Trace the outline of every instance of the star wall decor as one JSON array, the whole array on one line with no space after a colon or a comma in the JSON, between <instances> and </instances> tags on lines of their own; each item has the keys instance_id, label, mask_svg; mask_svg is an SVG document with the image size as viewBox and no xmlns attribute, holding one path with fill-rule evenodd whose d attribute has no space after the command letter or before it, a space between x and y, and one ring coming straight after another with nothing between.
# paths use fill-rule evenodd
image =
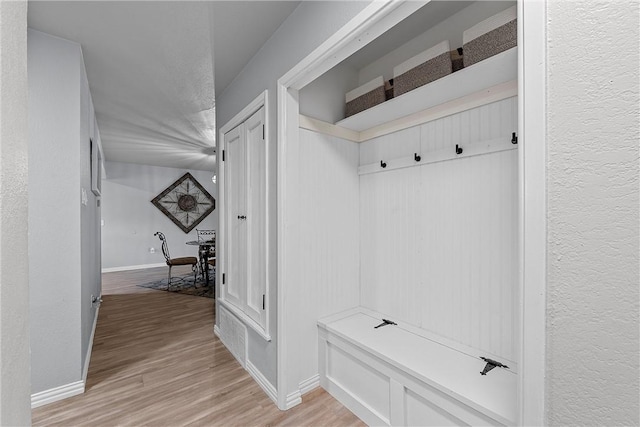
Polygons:
<instances>
[{"instance_id":1,"label":"star wall decor","mask_svg":"<svg viewBox=\"0 0 640 427\"><path fill-rule=\"evenodd\" d=\"M180 228L183 232L188 233L215 209L215 200L190 173L186 173L152 200L151 202Z\"/></svg>"}]
</instances>

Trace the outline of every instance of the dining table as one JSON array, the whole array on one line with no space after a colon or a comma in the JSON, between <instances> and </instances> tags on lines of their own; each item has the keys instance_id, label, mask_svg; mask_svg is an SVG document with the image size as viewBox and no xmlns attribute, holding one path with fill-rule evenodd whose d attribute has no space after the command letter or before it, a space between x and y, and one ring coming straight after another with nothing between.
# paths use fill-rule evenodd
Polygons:
<instances>
[{"instance_id":1,"label":"dining table","mask_svg":"<svg viewBox=\"0 0 640 427\"><path fill-rule=\"evenodd\" d=\"M192 241L187 241L185 244L193 246L198 246L199 259L201 270L203 274L205 281L205 285L209 287L209 281L208 260L217 258L214 256L210 256L210 252L211 248L215 248L215 240L194 240Z\"/></svg>"}]
</instances>

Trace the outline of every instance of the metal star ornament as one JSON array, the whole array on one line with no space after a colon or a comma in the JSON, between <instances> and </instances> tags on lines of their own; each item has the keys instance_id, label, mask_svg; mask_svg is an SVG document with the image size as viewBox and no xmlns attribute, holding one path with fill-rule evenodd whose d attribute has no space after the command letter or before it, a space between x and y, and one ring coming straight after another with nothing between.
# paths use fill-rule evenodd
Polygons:
<instances>
[{"instance_id":1,"label":"metal star ornament","mask_svg":"<svg viewBox=\"0 0 640 427\"><path fill-rule=\"evenodd\" d=\"M151 202L184 232L188 233L215 209L215 200L190 173L186 173L152 200Z\"/></svg>"}]
</instances>

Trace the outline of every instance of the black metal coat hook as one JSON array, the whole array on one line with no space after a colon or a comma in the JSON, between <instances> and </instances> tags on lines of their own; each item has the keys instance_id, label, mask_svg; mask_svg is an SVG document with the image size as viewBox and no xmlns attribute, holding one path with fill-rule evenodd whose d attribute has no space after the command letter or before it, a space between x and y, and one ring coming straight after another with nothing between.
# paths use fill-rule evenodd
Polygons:
<instances>
[{"instance_id":1,"label":"black metal coat hook","mask_svg":"<svg viewBox=\"0 0 640 427\"><path fill-rule=\"evenodd\" d=\"M386 168L387 167L387 163L382 160L380 161L380 165L382 168Z\"/></svg>"},{"instance_id":2,"label":"black metal coat hook","mask_svg":"<svg viewBox=\"0 0 640 427\"><path fill-rule=\"evenodd\" d=\"M456 154L459 155L463 152L463 148L457 144L456 145Z\"/></svg>"},{"instance_id":3,"label":"black metal coat hook","mask_svg":"<svg viewBox=\"0 0 640 427\"><path fill-rule=\"evenodd\" d=\"M482 357L479 358L486 362L486 364L482 372L479 373L482 375L486 375L488 372L497 367L508 369L509 369L509 367L497 361L488 358Z\"/></svg>"},{"instance_id":4,"label":"black metal coat hook","mask_svg":"<svg viewBox=\"0 0 640 427\"><path fill-rule=\"evenodd\" d=\"M515 132L513 132L512 135L511 143L515 145L516 144L518 144L518 138Z\"/></svg>"},{"instance_id":5,"label":"black metal coat hook","mask_svg":"<svg viewBox=\"0 0 640 427\"><path fill-rule=\"evenodd\" d=\"M420 162L421 160L421 156L416 153L414 153L414 159L416 162Z\"/></svg>"}]
</instances>

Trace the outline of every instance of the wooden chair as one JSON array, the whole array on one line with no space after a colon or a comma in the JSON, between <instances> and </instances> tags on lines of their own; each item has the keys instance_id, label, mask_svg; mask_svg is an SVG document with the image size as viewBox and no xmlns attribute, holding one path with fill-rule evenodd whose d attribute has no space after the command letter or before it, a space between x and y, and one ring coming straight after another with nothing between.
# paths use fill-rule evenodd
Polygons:
<instances>
[{"instance_id":1,"label":"wooden chair","mask_svg":"<svg viewBox=\"0 0 640 427\"><path fill-rule=\"evenodd\" d=\"M195 257L187 257L171 258L169 251L167 242L165 237L162 232L156 232L153 236L158 236L162 243L162 251L169 269L168 278L168 289L170 289L172 282L171 271L173 266L187 265L191 265L194 276L194 286L196 280L198 269L197 267L198 263L198 259ZM180 277L176 282L176 283L183 280Z\"/></svg>"}]
</instances>

